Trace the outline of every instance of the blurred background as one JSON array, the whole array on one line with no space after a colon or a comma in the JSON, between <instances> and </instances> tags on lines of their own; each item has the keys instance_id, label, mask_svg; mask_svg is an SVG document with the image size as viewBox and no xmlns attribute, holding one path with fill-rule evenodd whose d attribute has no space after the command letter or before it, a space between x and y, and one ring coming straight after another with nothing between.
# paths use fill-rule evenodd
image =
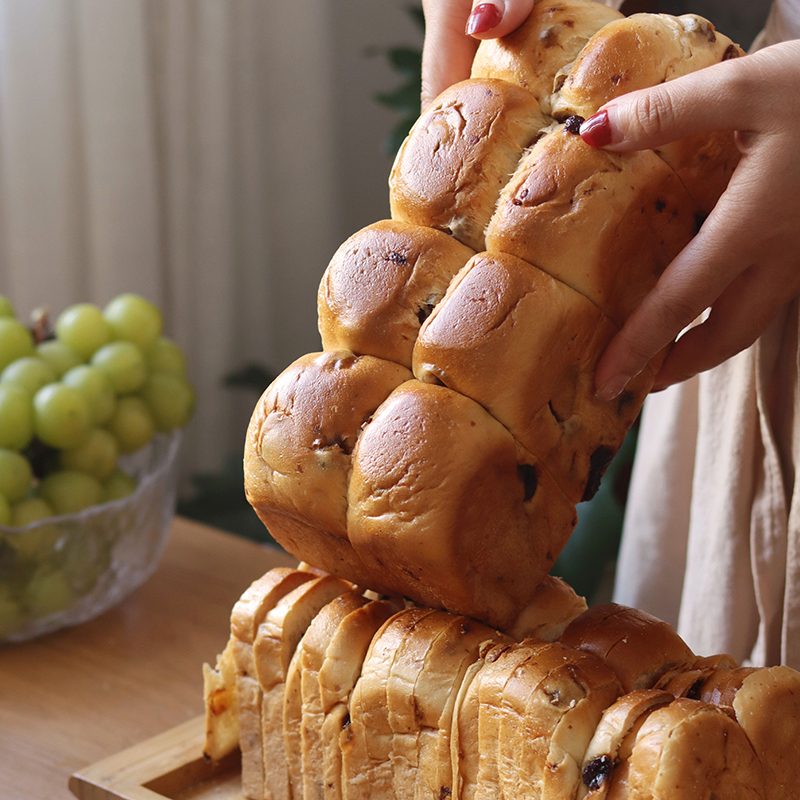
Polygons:
<instances>
[{"instance_id":1,"label":"blurred background","mask_svg":"<svg viewBox=\"0 0 800 800\"><path fill-rule=\"evenodd\" d=\"M21 318L44 304L55 314L71 303L89 301L103 305L120 292L139 292L163 309L167 333L185 350L198 396L197 412L186 433L182 457L183 512L258 538L263 530L243 502L240 454L250 410L271 378L300 355L320 348L316 325L316 289L334 249L356 230L388 215L387 181L393 148L418 95L418 55L422 40L418 6L397 0L0 0L0 292L13 300ZM628 9L703 14L746 47L766 19L766 0L738 4L724 0L629 0ZM621 515L622 489L613 512Z\"/></svg>"}]
</instances>

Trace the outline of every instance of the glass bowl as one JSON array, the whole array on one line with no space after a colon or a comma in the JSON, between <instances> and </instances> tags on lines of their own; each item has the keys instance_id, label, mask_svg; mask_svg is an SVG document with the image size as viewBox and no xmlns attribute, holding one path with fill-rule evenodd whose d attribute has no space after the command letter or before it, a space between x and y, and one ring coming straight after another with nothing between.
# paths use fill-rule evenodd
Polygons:
<instances>
[{"instance_id":1,"label":"glass bowl","mask_svg":"<svg viewBox=\"0 0 800 800\"><path fill-rule=\"evenodd\" d=\"M144 582L156 568L165 548L176 503L176 462L180 441L180 431L166 435L158 434L145 448L121 460L120 467L138 481L137 489L128 497L88 508L80 513L58 516L36 522L22 528L0 527L0 641L17 642L89 620L118 603Z\"/></svg>"}]
</instances>

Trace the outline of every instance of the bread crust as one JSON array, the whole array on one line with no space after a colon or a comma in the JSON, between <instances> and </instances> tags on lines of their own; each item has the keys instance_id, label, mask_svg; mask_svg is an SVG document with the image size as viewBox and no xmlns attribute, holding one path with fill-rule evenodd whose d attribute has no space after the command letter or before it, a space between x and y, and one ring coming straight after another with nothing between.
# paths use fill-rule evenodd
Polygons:
<instances>
[{"instance_id":1,"label":"bread crust","mask_svg":"<svg viewBox=\"0 0 800 800\"><path fill-rule=\"evenodd\" d=\"M472 67L471 78L496 78L518 85L532 93L547 114L551 113L551 97L556 76L564 67L572 62L594 34L610 22L624 18L619 12L594 0L556 0L552 2L537 0L528 18L515 30L502 38L481 40Z\"/></svg>"},{"instance_id":2,"label":"bread crust","mask_svg":"<svg viewBox=\"0 0 800 800\"><path fill-rule=\"evenodd\" d=\"M607 603L592 607L570 624L561 639L563 644L593 653L606 662L619 678L625 692L654 687L663 676L671 672L675 674L690 666L695 660L695 656L670 625L640 610L612 603Z\"/></svg>"},{"instance_id":3,"label":"bread crust","mask_svg":"<svg viewBox=\"0 0 800 800\"><path fill-rule=\"evenodd\" d=\"M295 556L327 571L369 585L378 590L383 589L378 576L366 571L347 540L347 496L352 452L363 425L394 388L410 377L410 373L399 365L368 356L358 357L347 350L305 355L286 369L265 392L255 408L247 433L244 461L245 491L249 501L276 541Z\"/></svg>"},{"instance_id":4,"label":"bread crust","mask_svg":"<svg viewBox=\"0 0 800 800\"><path fill-rule=\"evenodd\" d=\"M443 387L409 381L393 392L366 427L353 454L353 470L349 496L348 529L352 545L367 568L397 592L427 605L467 615L502 630L514 623L517 613L527 604L563 546L576 521L574 504L565 497L542 465L517 445L507 430L476 403Z\"/></svg>"},{"instance_id":5,"label":"bread crust","mask_svg":"<svg viewBox=\"0 0 800 800\"><path fill-rule=\"evenodd\" d=\"M620 398L601 404L595 398L594 372L601 355L619 330L598 307L563 283L521 259L499 252L476 254L453 281L445 297L422 328L414 349L413 374L423 382L438 382L478 402L509 430L518 442L546 465L564 493L576 503L590 499L599 486L600 478L636 417L655 377L650 367L632 380Z\"/></svg>"},{"instance_id":6,"label":"bread crust","mask_svg":"<svg viewBox=\"0 0 800 800\"><path fill-rule=\"evenodd\" d=\"M349 238L337 251L323 275L318 294L318 319L323 348L329 350L347 349L358 355L369 355L400 364L410 369L412 352L421 325L442 298L453 277L475 252L452 237L431 228L393 220L384 220L366 227Z\"/></svg>"},{"instance_id":7,"label":"bread crust","mask_svg":"<svg viewBox=\"0 0 800 800\"><path fill-rule=\"evenodd\" d=\"M664 14L635 14L627 18L608 24L593 36L574 63L558 78L562 84L553 101L553 115L562 120L573 114L588 119L610 100L632 91L657 85L719 62L744 55L744 51L727 37L717 32L711 22L692 14L676 17ZM707 135L695 136L659 147L655 151L677 174L703 214L709 214L726 187L740 156L732 131L722 131Z\"/></svg>"},{"instance_id":8,"label":"bread crust","mask_svg":"<svg viewBox=\"0 0 800 800\"><path fill-rule=\"evenodd\" d=\"M619 154L591 147L562 127L545 136L524 156L502 193L486 234L487 249L516 255L564 283L597 305L619 328L656 283L665 268L698 231L698 209L673 171L650 150Z\"/></svg>"},{"instance_id":9,"label":"bread crust","mask_svg":"<svg viewBox=\"0 0 800 800\"><path fill-rule=\"evenodd\" d=\"M456 239L476 251L484 250L484 231L493 211L497 198L525 148L533 141L546 122L537 102L528 92L502 80L478 79L459 83L446 89L424 112L415 124L398 153L389 179L391 218L437 229L453 235Z\"/></svg>"}]
</instances>

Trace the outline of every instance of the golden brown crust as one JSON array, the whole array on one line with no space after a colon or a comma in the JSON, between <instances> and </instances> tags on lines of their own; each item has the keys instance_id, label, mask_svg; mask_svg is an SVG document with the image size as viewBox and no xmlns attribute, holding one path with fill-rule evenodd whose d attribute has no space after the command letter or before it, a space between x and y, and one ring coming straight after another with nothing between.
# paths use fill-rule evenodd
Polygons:
<instances>
[{"instance_id":1,"label":"golden brown crust","mask_svg":"<svg viewBox=\"0 0 800 800\"><path fill-rule=\"evenodd\" d=\"M510 34L499 39L484 39L479 45L472 67L472 78L497 78L516 84L530 91L539 102L545 112L549 113L555 77L560 70L573 61L590 38L605 25L623 17L619 12L594 0L538 0L526 21Z\"/></svg>"},{"instance_id":2,"label":"golden brown crust","mask_svg":"<svg viewBox=\"0 0 800 800\"><path fill-rule=\"evenodd\" d=\"M526 638L534 638L547 642L556 641L572 621L587 610L586 600L581 597L564 581L552 575L547 575L538 586L529 604L523 609L514 622L513 626L506 631L513 639L519 641Z\"/></svg>"},{"instance_id":3,"label":"golden brown crust","mask_svg":"<svg viewBox=\"0 0 800 800\"><path fill-rule=\"evenodd\" d=\"M441 299L453 277L474 252L450 236L430 228L386 219L368 226L352 236L338 249L322 278L318 295L319 328L324 350L348 349L359 355L370 355L410 367L412 351L421 325Z\"/></svg>"},{"instance_id":4,"label":"golden brown crust","mask_svg":"<svg viewBox=\"0 0 800 800\"><path fill-rule=\"evenodd\" d=\"M672 670L679 671L694 662L695 656L670 625L642 611L612 603L606 603L591 608L568 627L561 639L566 645L590 652L605 660L619 678L626 692L655 686L661 677Z\"/></svg>"},{"instance_id":5,"label":"golden brown crust","mask_svg":"<svg viewBox=\"0 0 800 800\"><path fill-rule=\"evenodd\" d=\"M306 355L287 368L265 392L254 411L247 434L244 463L245 489L249 501L277 541L297 557L329 572L381 589L377 576L366 573L348 542L346 521L348 481L351 467L351 454L363 424L395 387L411 376L402 366L368 356L358 357L347 351Z\"/></svg>"},{"instance_id":6,"label":"golden brown crust","mask_svg":"<svg viewBox=\"0 0 800 800\"><path fill-rule=\"evenodd\" d=\"M650 151L618 154L590 147L578 136L560 128L541 139L524 157L502 193L486 234L487 250L507 252L535 265L589 299L620 327L657 281L664 269L697 232L697 208L672 170Z\"/></svg>"},{"instance_id":7,"label":"golden brown crust","mask_svg":"<svg viewBox=\"0 0 800 800\"><path fill-rule=\"evenodd\" d=\"M797 772L800 761L800 673L784 665L770 668L755 670L744 676L740 687L733 700L733 708L737 720L747 735L763 767L765 779L767 800L789 800L797 796Z\"/></svg>"},{"instance_id":8,"label":"golden brown crust","mask_svg":"<svg viewBox=\"0 0 800 800\"><path fill-rule=\"evenodd\" d=\"M695 15L676 17L665 14L635 14L606 25L591 38L569 69L554 101L553 114L558 120L574 114L587 118L612 99L636 90L654 86L719 62L730 55L729 47L737 48L730 39L718 33L710 22Z\"/></svg>"},{"instance_id":9,"label":"golden brown crust","mask_svg":"<svg viewBox=\"0 0 800 800\"><path fill-rule=\"evenodd\" d=\"M668 692L651 689L643 689L630 692L622 696L604 711L587 747L581 767L582 784L577 797L593 800L602 800L607 797L612 784L611 775L614 768L624 760L623 745L641 725L648 714L657 708L669 704L673 698Z\"/></svg>"},{"instance_id":10,"label":"golden brown crust","mask_svg":"<svg viewBox=\"0 0 800 800\"><path fill-rule=\"evenodd\" d=\"M672 800L679 797L719 797L728 800L764 800L764 781L761 766L744 732L727 714L712 706L690 699L677 699L671 704L655 710L647 718L638 733L629 762L628 783L633 797L647 797L656 800Z\"/></svg>"},{"instance_id":11,"label":"golden brown crust","mask_svg":"<svg viewBox=\"0 0 800 800\"><path fill-rule=\"evenodd\" d=\"M592 498L602 475L639 411L655 374L649 368L634 379L619 398L601 405L595 398L595 365L618 329L592 302L541 270L513 256L493 251L476 255L453 281L446 295L422 329L414 350L413 372L420 381L440 383L478 402L503 424L522 445L545 464L564 493L577 503Z\"/></svg>"},{"instance_id":12,"label":"golden brown crust","mask_svg":"<svg viewBox=\"0 0 800 800\"><path fill-rule=\"evenodd\" d=\"M409 381L394 391L362 433L353 456L353 473L350 485L348 523L350 541L367 568L396 591L420 603L472 616L502 630L512 624L521 607L527 604L563 546L576 521L574 505L563 495L550 476L534 458L520 449L506 429L476 403L443 387Z\"/></svg>"},{"instance_id":13,"label":"golden brown crust","mask_svg":"<svg viewBox=\"0 0 800 800\"><path fill-rule=\"evenodd\" d=\"M554 115L561 120L572 114L587 118L612 99L635 90L654 86L727 59L744 55L743 51L727 37L718 33L708 21L695 15L676 17L663 14L637 14L608 25L593 36L574 63L561 77L564 83L554 99ZM740 156L732 130L706 135L696 136L665 145L655 151L677 174L703 214L708 214L726 187Z\"/></svg>"},{"instance_id":14,"label":"golden brown crust","mask_svg":"<svg viewBox=\"0 0 800 800\"><path fill-rule=\"evenodd\" d=\"M484 231L493 211L498 196L517 163L524 148L529 145L546 122L535 99L526 91L503 81L481 79L462 82L447 89L430 105L415 124L399 152L390 176L390 201L392 218L445 231L475 251L484 250Z\"/></svg>"}]
</instances>

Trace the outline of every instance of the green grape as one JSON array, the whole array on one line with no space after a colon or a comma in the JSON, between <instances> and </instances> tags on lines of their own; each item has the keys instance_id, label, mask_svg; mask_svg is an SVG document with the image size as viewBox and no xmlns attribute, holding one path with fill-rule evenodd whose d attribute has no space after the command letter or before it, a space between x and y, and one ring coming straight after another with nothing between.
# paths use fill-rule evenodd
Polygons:
<instances>
[{"instance_id":1,"label":"green grape","mask_svg":"<svg viewBox=\"0 0 800 800\"><path fill-rule=\"evenodd\" d=\"M167 431L184 426L190 418L195 405L195 393L190 384L185 381L166 374L153 374L147 380L142 390L142 396L151 412L159 430Z\"/></svg>"},{"instance_id":2,"label":"green grape","mask_svg":"<svg viewBox=\"0 0 800 800\"><path fill-rule=\"evenodd\" d=\"M137 485L136 481L131 477L122 471L117 469L107 481L103 484L103 501L106 502L123 499L131 495L136 491Z\"/></svg>"},{"instance_id":3,"label":"green grape","mask_svg":"<svg viewBox=\"0 0 800 800\"><path fill-rule=\"evenodd\" d=\"M74 448L67 449L62 451L60 461L63 469L83 472L102 481L110 477L114 472L119 454L119 447L114 436L106 430L95 428L82 443Z\"/></svg>"},{"instance_id":4,"label":"green grape","mask_svg":"<svg viewBox=\"0 0 800 800\"><path fill-rule=\"evenodd\" d=\"M146 363L149 372L169 374L182 379L186 378L187 372L185 357L179 346L169 339L162 336L148 352L146 356Z\"/></svg>"},{"instance_id":5,"label":"green grape","mask_svg":"<svg viewBox=\"0 0 800 800\"><path fill-rule=\"evenodd\" d=\"M55 511L45 500L39 497L29 497L22 500L12 507L12 527L25 527L35 522L55 516Z\"/></svg>"},{"instance_id":6,"label":"green grape","mask_svg":"<svg viewBox=\"0 0 800 800\"><path fill-rule=\"evenodd\" d=\"M0 317L8 317L15 318L15 311L13 305L7 297L0 295Z\"/></svg>"},{"instance_id":7,"label":"green grape","mask_svg":"<svg viewBox=\"0 0 800 800\"><path fill-rule=\"evenodd\" d=\"M11 504L15 503L23 499L31 487L33 478L33 473L29 460L16 451L3 448L0 448L0 491Z\"/></svg>"},{"instance_id":8,"label":"green grape","mask_svg":"<svg viewBox=\"0 0 800 800\"><path fill-rule=\"evenodd\" d=\"M6 540L15 550L22 560L45 559L53 553L61 534L59 527L54 524L43 524L29 530L20 530L8 536ZM24 528L36 522L55 516L55 511L44 499L33 497L24 500L12 507L11 525L16 528Z\"/></svg>"},{"instance_id":9,"label":"green grape","mask_svg":"<svg viewBox=\"0 0 800 800\"><path fill-rule=\"evenodd\" d=\"M34 415L31 395L26 391L17 385L0 383L0 447L15 450L22 450L29 444L33 437L34 429Z\"/></svg>"},{"instance_id":10,"label":"green grape","mask_svg":"<svg viewBox=\"0 0 800 800\"><path fill-rule=\"evenodd\" d=\"M129 453L139 449L149 442L156 432L156 423L145 402L140 397L124 397L119 399L114 415L109 423L108 430L116 437L121 453Z\"/></svg>"},{"instance_id":11,"label":"green grape","mask_svg":"<svg viewBox=\"0 0 800 800\"><path fill-rule=\"evenodd\" d=\"M116 399L114 390L108 377L105 373L96 367L82 364L72 368L65 373L62 378L63 383L76 389L82 393L88 403L93 424L97 426L105 425L112 417L116 404Z\"/></svg>"},{"instance_id":12,"label":"green grape","mask_svg":"<svg viewBox=\"0 0 800 800\"><path fill-rule=\"evenodd\" d=\"M0 526L7 526L11 524L11 506L8 500L4 494L0 493Z\"/></svg>"},{"instance_id":13,"label":"green grape","mask_svg":"<svg viewBox=\"0 0 800 800\"><path fill-rule=\"evenodd\" d=\"M115 298L103 309L103 315L113 329L115 338L132 342L145 352L156 343L162 333L162 317L158 308L143 297L128 292Z\"/></svg>"},{"instance_id":14,"label":"green grape","mask_svg":"<svg viewBox=\"0 0 800 800\"><path fill-rule=\"evenodd\" d=\"M33 400L36 436L44 443L59 449L74 447L85 439L91 429L91 416L88 402L79 390L62 383L53 383L44 387L37 392Z\"/></svg>"},{"instance_id":15,"label":"green grape","mask_svg":"<svg viewBox=\"0 0 800 800\"><path fill-rule=\"evenodd\" d=\"M72 349L84 360L88 359L95 351L112 340L113 332L111 327L98 307L89 303L82 303L69 307L60 314L55 324L56 335L59 340Z\"/></svg>"},{"instance_id":16,"label":"green grape","mask_svg":"<svg viewBox=\"0 0 800 800\"><path fill-rule=\"evenodd\" d=\"M81 364L83 360L77 353L62 342L54 339L43 341L36 346L36 351L38 355L52 366L56 373L57 378L60 378L70 369Z\"/></svg>"},{"instance_id":17,"label":"green grape","mask_svg":"<svg viewBox=\"0 0 800 800\"><path fill-rule=\"evenodd\" d=\"M32 616L39 618L67 609L72 603L75 597L74 593L64 572L42 564L33 574L22 595L22 603Z\"/></svg>"},{"instance_id":18,"label":"green grape","mask_svg":"<svg viewBox=\"0 0 800 800\"><path fill-rule=\"evenodd\" d=\"M91 506L98 504L102 499L102 488L98 480L84 473L70 470L61 470L50 474L41 481L38 488L39 495L52 506L56 514L70 514L79 512Z\"/></svg>"},{"instance_id":19,"label":"green grape","mask_svg":"<svg viewBox=\"0 0 800 800\"><path fill-rule=\"evenodd\" d=\"M132 343L127 341L116 341L101 347L92 357L91 364L101 370L109 379L115 392L120 395L128 394L138 391L143 385L147 375L144 357L140 349Z\"/></svg>"},{"instance_id":20,"label":"green grape","mask_svg":"<svg viewBox=\"0 0 800 800\"><path fill-rule=\"evenodd\" d=\"M47 384L57 381L58 377L54 368L42 358L37 356L25 356L10 363L0 374L0 383L12 383L20 386L33 395L41 388Z\"/></svg>"},{"instance_id":21,"label":"green grape","mask_svg":"<svg viewBox=\"0 0 800 800\"><path fill-rule=\"evenodd\" d=\"M34 351L34 341L31 332L15 319L8 317L0 317L0 371L5 369L7 365L19 358L31 355Z\"/></svg>"}]
</instances>

